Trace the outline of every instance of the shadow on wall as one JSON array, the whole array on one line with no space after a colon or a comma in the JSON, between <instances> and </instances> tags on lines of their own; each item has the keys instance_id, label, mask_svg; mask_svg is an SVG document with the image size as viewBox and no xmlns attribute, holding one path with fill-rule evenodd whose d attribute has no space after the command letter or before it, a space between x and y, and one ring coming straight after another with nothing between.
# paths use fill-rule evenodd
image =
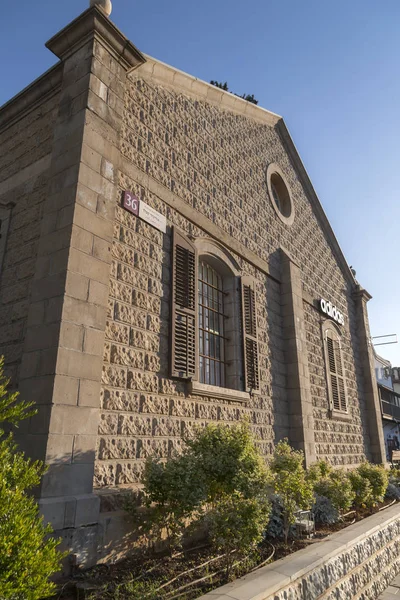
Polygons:
<instances>
[{"instance_id":1,"label":"shadow on wall","mask_svg":"<svg viewBox=\"0 0 400 600\"><path fill-rule=\"evenodd\" d=\"M287 375L285 359L283 332L283 323L281 310L281 285L268 277L265 277L265 290L267 302L266 308L267 314L266 341L268 356L268 369L271 379L268 396L272 399L271 412L271 416L274 434L274 444L285 438L289 438L289 408L287 396ZM270 267L276 271L277 266L281 264L281 250L276 250L270 255L269 259Z\"/></svg>"}]
</instances>

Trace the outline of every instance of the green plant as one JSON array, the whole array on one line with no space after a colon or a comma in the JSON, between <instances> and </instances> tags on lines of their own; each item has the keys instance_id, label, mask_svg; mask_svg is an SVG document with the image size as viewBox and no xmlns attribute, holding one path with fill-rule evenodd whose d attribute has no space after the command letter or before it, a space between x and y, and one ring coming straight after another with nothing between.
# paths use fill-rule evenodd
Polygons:
<instances>
[{"instance_id":1,"label":"green plant","mask_svg":"<svg viewBox=\"0 0 400 600\"><path fill-rule=\"evenodd\" d=\"M349 477L353 491L355 496L354 501L354 505L356 508L360 508L368 506L371 506L372 500L372 488L370 483L368 479L362 476L357 469L349 472Z\"/></svg>"},{"instance_id":2,"label":"green plant","mask_svg":"<svg viewBox=\"0 0 400 600\"><path fill-rule=\"evenodd\" d=\"M273 480L274 490L281 498L283 509L284 538L286 545L287 543L291 525L295 523L295 512L299 509L308 509L312 506L313 499L312 484L307 480L305 470L303 464L304 460L304 456L301 451L297 451L290 447L287 440L282 440L276 446L271 464L271 469L274 475Z\"/></svg>"},{"instance_id":3,"label":"green plant","mask_svg":"<svg viewBox=\"0 0 400 600\"><path fill-rule=\"evenodd\" d=\"M349 510L353 503L355 496L348 474L342 470L332 470L325 476L315 482L313 487L316 494L328 498L331 502L333 506L339 513Z\"/></svg>"},{"instance_id":4,"label":"green plant","mask_svg":"<svg viewBox=\"0 0 400 600\"><path fill-rule=\"evenodd\" d=\"M314 517L315 521L320 524L332 524L338 522L339 518L339 514L338 510L334 507L332 501L328 498L324 496L316 494L314 504L312 510Z\"/></svg>"},{"instance_id":5,"label":"green plant","mask_svg":"<svg viewBox=\"0 0 400 600\"><path fill-rule=\"evenodd\" d=\"M204 503L206 495L203 477L191 454L185 454L171 458L164 463L151 459L147 460L143 479L144 489L143 504L148 509L142 524L143 531L150 533L157 539L161 539L165 530L171 552L175 545L179 542L188 519L193 519L195 511Z\"/></svg>"},{"instance_id":6,"label":"green plant","mask_svg":"<svg viewBox=\"0 0 400 600\"><path fill-rule=\"evenodd\" d=\"M283 539L284 537L283 503L279 495L273 493L269 498L271 505L271 509L267 526L265 533L270 537L277 539ZM290 527L289 536L292 537L296 537L296 529L293 525Z\"/></svg>"},{"instance_id":7,"label":"green plant","mask_svg":"<svg viewBox=\"0 0 400 600\"><path fill-rule=\"evenodd\" d=\"M319 460L319 461L313 464L307 469L306 476L307 480L313 484L322 478L327 477L332 471L332 466L328 462L323 460Z\"/></svg>"},{"instance_id":8,"label":"green plant","mask_svg":"<svg viewBox=\"0 0 400 600\"><path fill-rule=\"evenodd\" d=\"M395 484L391 482L390 482L387 487L385 495L385 499L391 499L400 500L400 488Z\"/></svg>"},{"instance_id":9,"label":"green plant","mask_svg":"<svg viewBox=\"0 0 400 600\"><path fill-rule=\"evenodd\" d=\"M381 465L375 465L364 461L357 469L359 474L370 483L371 489L371 493L369 503L369 505L373 505L383 501L389 481L389 472Z\"/></svg>"},{"instance_id":10,"label":"green plant","mask_svg":"<svg viewBox=\"0 0 400 600\"><path fill-rule=\"evenodd\" d=\"M224 553L227 579L229 578L233 561L236 557L233 551L237 551L243 555L248 555L252 547L261 541L268 519L270 511L270 503L266 500L262 501L258 498L246 498L241 494L237 492L219 499L207 514L205 520L210 538L215 548Z\"/></svg>"},{"instance_id":11,"label":"green plant","mask_svg":"<svg viewBox=\"0 0 400 600\"><path fill-rule=\"evenodd\" d=\"M45 527L39 513L37 504L27 492L39 484L45 469L44 464L26 459L23 453L19 452L11 434L6 435L0 427L0 598L10 600L38 600L50 594L54 589L54 584L49 581L49 577L60 568L61 555L56 548L59 542L48 535L52 532L51 527ZM17 425L19 421L32 415L32 403L18 402L18 393L11 394L7 392L8 381L3 374L4 359L0 358L0 423L8 422Z\"/></svg>"},{"instance_id":12,"label":"green plant","mask_svg":"<svg viewBox=\"0 0 400 600\"><path fill-rule=\"evenodd\" d=\"M230 427L223 425L210 425L196 432L194 438L187 440L182 454L171 458L164 463L149 459L146 464L143 480L143 501L146 511L131 505L130 511L143 532L159 540L165 531L167 536L170 550L180 541L184 531L190 522L192 528L212 521L211 516L208 521L204 517L212 511L221 519L225 509L228 511L224 518L231 520L228 509L231 497L239 498L257 503L261 512L265 515L269 505L266 500L268 483L271 479L263 458L255 446L248 423L242 423ZM242 537L246 539L246 530Z\"/></svg>"},{"instance_id":13,"label":"green plant","mask_svg":"<svg viewBox=\"0 0 400 600\"><path fill-rule=\"evenodd\" d=\"M245 421L233 426L211 424L203 429L198 431L194 438L186 440L188 451L195 461L198 469L206 488L207 502L212 504L223 495L228 495L239 491L245 498L252 497L264 491L270 480L270 474L263 458L256 446L249 426Z\"/></svg>"}]
</instances>

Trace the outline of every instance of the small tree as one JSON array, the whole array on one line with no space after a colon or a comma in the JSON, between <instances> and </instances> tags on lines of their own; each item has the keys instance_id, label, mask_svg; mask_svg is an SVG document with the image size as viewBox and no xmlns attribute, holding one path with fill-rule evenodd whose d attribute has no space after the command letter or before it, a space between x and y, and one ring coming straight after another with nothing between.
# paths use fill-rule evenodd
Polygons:
<instances>
[{"instance_id":1,"label":"small tree","mask_svg":"<svg viewBox=\"0 0 400 600\"><path fill-rule=\"evenodd\" d=\"M291 525L295 523L295 514L297 509L309 509L313 501L313 495L311 483L307 481L306 474L303 464L304 460L304 454L300 451L295 451L288 443L286 439L278 443L275 449L271 465L271 469L274 475L274 489L281 499L283 510L284 539L287 544Z\"/></svg>"},{"instance_id":2,"label":"small tree","mask_svg":"<svg viewBox=\"0 0 400 600\"><path fill-rule=\"evenodd\" d=\"M43 463L29 461L18 451L11 434L6 435L0 427L0 598L11 600L37 600L49 595L54 589L54 584L49 581L49 577L60 568L61 555L56 549L58 541L48 537L52 530L44 525L39 513L37 504L27 491L38 485L45 470ZM32 415L32 403L17 402L18 393L11 394L7 392L8 381L3 374L4 359L0 358L0 423L7 422L17 425L19 421Z\"/></svg>"},{"instance_id":3,"label":"small tree","mask_svg":"<svg viewBox=\"0 0 400 600\"><path fill-rule=\"evenodd\" d=\"M193 457L200 471L203 475L202 479L206 487L207 501L212 504L222 496L239 492L246 498L257 496L265 493L266 487L270 481L270 474L263 458L256 446L248 423L242 422L232 426L210 424L203 429L198 431L194 438L186 440L188 451Z\"/></svg>"},{"instance_id":4,"label":"small tree","mask_svg":"<svg viewBox=\"0 0 400 600\"><path fill-rule=\"evenodd\" d=\"M206 497L205 488L203 481L203 476L191 455L185 454L174 457L163 463L150 458L146 463L143 480L144 488L143 504L147 509L147 513L141 524L144 532L149 533L156 539L161 539L164 530L166 531L170 553L180 540L188 519L193 519L197 511L205 501Z\"/></svg>"},{"instance_id":5,"label":"small tree","mask_svg":"<svg viewBox=\"0 0 400 600\"><path fill-rule=\"evenodd\" d=\"M355 498L355 494L353 490L351 482L347 473L342 470L331 470L327 476L322 477L314 483L313 487L314 491L317 495L327 497L331 502L333 507L340 513L349 510L353 503Z\"/></svg>"},{"instance_id":6,"label":"small tree","mask_svg":"<svg viewBox=\"0 0 400 600\"><path fill-rule=\"evenodd\" d=\"M226 575L229 580L233 561L235 557L234 551L244 554L248 553L250 548L261 541L267 524L271 505L266 500L262 502L259 498L246 498L239 493L223 496L207 514L205 520L214 547L225 554Z\"/></svg>"},{"instance_id":7,"label":"small tree","mask_svg":"<svg viewBox=\"0 0 400 600\"><path fill-rule=\"evenodd\" d=\"M354 505L357 509L368 506L371 506L372 500L372 488L370 483L368 479L362 476L357 470L349 471L349 477L355 497L354 501Z\"/></svg>"},{"instance_id":8,"label":"small tree","mask_svg":"<svg viewBox=\"0 0 400 600\"><path fill-rule=\"evenodd\" d=\"M383 501L389 482L389 473L382 465L374 465L364 461L357 469L358 474L368 481L371 487L371 492L368 504L371 507L379 502Z\"/></svg>"}]
</instances>

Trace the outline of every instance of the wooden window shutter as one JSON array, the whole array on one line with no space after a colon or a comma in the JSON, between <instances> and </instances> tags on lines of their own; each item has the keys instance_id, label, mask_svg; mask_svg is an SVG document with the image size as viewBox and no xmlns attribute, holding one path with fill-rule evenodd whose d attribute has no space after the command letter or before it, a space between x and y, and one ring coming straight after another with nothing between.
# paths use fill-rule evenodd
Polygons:
<instances>
[{"instance_id":1,"label":"wooden window shutter","mask_svg":"<svg viewBox=\"0 0 400 600\"><path fill-rule=\"evenodd\" d=\"M326 333L326 350L327 360L328 382L330 389L330 405L329 407L331 410L347 412L347 408L346 393L344 377L340 342L334 333L329 330Z\"/></svg>"},{"instance_id":2,"label":"wooden window shutter","mask_svg":"<svg viewBox=\"0 0 400 600\"><path fill-rule=\"evenodd\" d=\"M198 268L197 252L192 242L181 234L174 227L172 246L172 283L171 306L171 376L186 379L197 379L198 369L197 363L198 345L198 328L197 324L198 316L198 300L197 296Z\"/></svg>"},{"instance_id":3,"label":"wooden window shutter","mask_svg":"<svg viewBox=\"0 0 400 600\"><path fill-rule=\"evenodd\" d=\"M251 392L258 391L260 387L259 376L259 365L258 350L257 327L256 302L255 281L252 277L244 276L241 280L242 312L243 345L244 349L244 365L245 391Z\"/></svg>"}]
</instances>

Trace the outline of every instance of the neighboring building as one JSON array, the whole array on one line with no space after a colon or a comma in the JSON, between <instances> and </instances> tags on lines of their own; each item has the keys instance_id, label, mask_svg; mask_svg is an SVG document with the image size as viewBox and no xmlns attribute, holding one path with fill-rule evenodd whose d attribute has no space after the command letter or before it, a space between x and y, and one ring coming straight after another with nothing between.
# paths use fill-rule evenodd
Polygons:
<instances>
[{"instance_id":1,"label":"neighboring building","mask_svg":"<svg viewBox=\"0 0 400 600\"><path fill-rule=\"evenodd\" d=\"M122 34L98 7L90 8L46 44L61 61L0 109L0 202L2 222L0 296L0 352L5 353L7 372L23 398L36 401L39 414L20 426L18 441L31 456L45 460L50 466L39 491L40 508L75 554L76 564L86 564L124 552L128 546L123 515L118 510L121 490L138 486L147 455L165 458L180 448L182 438L208 422L234 422L248 417L262 452L268 457L278 439L286 437L305 453L307 465L321 457L338 466L353 467L365 458L381 464L386 458L366 306L370 296L355 282L282 118L142 54Z\"/></svg>"},{"instance_id":2,"label":"neighboring building","mask_svg":"<svg viewBox=\"0 0 400 600\"><path fill-rule=\"evenodd\" d=\"M392 368L390 361L380 357L374 350L375 362L375 371L381 407L384 434L387 460L392 461L392 450L400 450L400 432L399 428L400 422L400 400L399 377L399 368Z\"/></svg>"}]
</instances>

